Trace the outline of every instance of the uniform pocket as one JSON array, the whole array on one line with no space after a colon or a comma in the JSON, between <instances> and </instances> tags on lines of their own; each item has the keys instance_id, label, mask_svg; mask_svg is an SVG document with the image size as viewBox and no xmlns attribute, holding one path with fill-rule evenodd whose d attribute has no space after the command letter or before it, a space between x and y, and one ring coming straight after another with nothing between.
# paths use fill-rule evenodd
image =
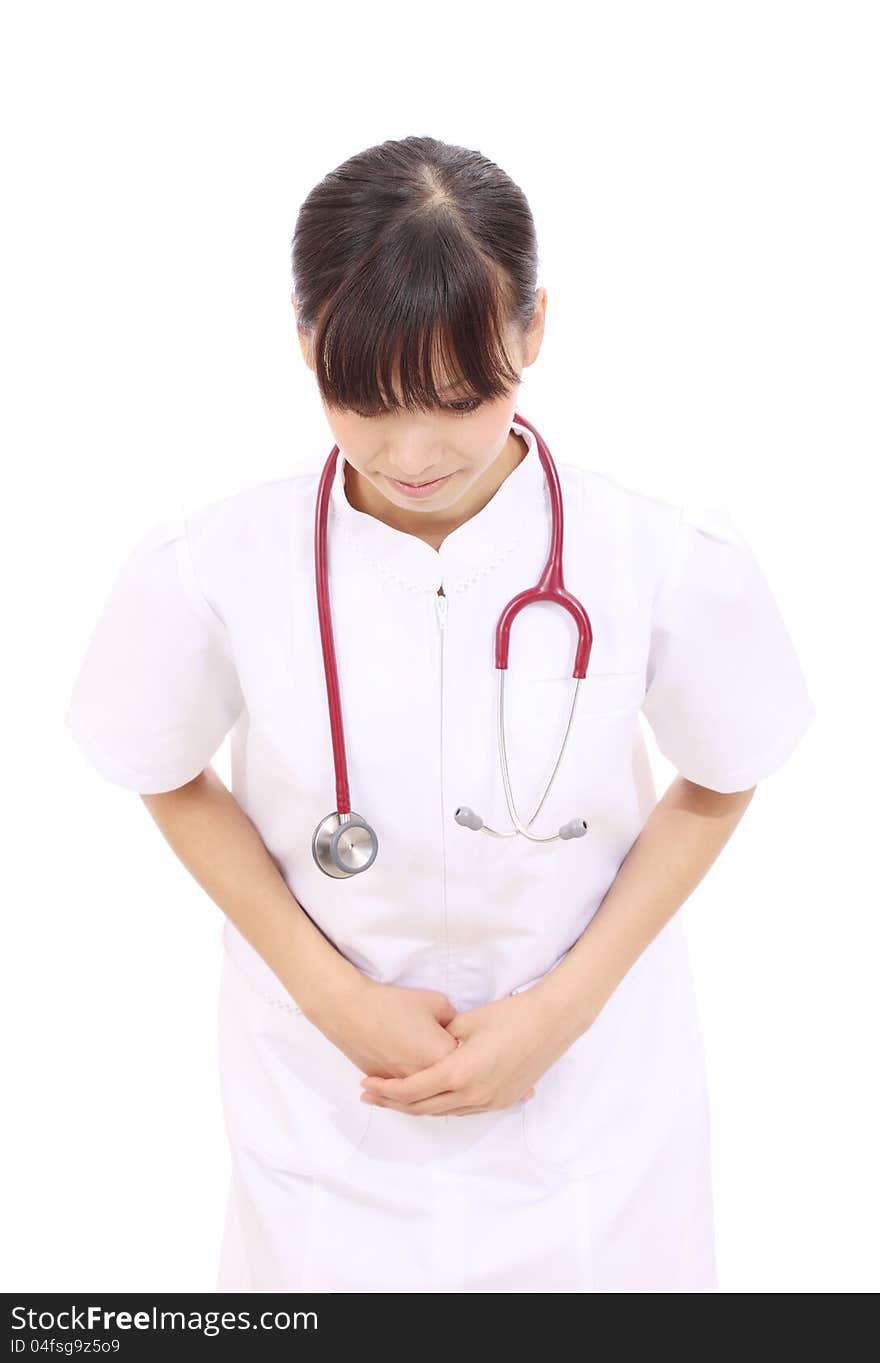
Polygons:
<instances>
[{"instance_id":1,"label":"uniform pocket","mask_svg":"<svg viewBox=\"0 0 880 1363\"><path fill-rule=\"evenodd\" d=\"M677 970L666 966L662 941L658 950L640 957L591 1025L535 1083L535 1096L523 1106L523 1140L534 1161L579 1174L593 1174L644 1158L661 1142L687 1106L701 1099L702 1055L686 999L680 998Z\"/></svg>"},{"instance_id":2,"label":"uniform pocket","mask_svg":"<svg viewBox=\"0 0 880 1363\"><path fill-rule=\"evenodd\" d=\"M548 835L573 818L583 818L591 825L609 809L608 784L621 781L629 768L643 694L642 672L592 672L589 668L579 687L567 742L550 795L532 830L537 834ZM528 819L555 766L566 731L575 683L569 672L555 676L515 676L512 671L505 684L504 731L513 791L520 817ZM507 807L500 776L496 786L496 823L489 822L492 827L507 827ZM548 853L558 854L558 844L547 843Z\"/></svg>"},{"instance_id":3,"label":"uniform pocket","mask_svg":"<svg viewBox=\"0 0 880 1363\"><path fill-rule=\"evenodd\" d=\"M360 1101L360 1069L326 1037L292 1000L288 1006L267 995L224 951L219 1016L221 1091L227 1132L235 1159L251 1157L280 1170L304 1175L324 1173L337 1168L355 1153L367 1134L374 1108Z\"/></svg>"},{"instance_id":4,"label":"uniform pocket","mask_svg":"<svg viewBox=\"0 0 880 1363\"><path fill-rule=\"evenodd\" d=\"M644 696L643 675L637 670L597 672L589 668L580 683L576 712L582 710L597 714L613 714L640 707ZM557 699L561 692L567 695L574 684L570 666L566 672L527 672L520 678L510 668L510 677L505 686L506 697L520 685L527 694L531 704L541 703L542 698L549 699L550 695Z\"/></svg>"}]
</instances>

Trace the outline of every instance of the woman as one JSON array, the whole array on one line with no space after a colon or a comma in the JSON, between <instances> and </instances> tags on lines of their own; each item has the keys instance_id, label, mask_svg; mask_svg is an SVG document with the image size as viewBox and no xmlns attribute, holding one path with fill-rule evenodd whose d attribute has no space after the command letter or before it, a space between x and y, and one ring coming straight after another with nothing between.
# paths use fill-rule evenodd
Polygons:
<instances>
[{"instance_id":1,"label":"woman","mask_svg":"<svg viewBox=\"0 0 880 1363\"><path fill-rule=\"evenodd\" d=\"M299 339L338 449L328 523L329 588L353 808L377 831L379 855L363 874L327 875L313 855L312 836L334 802L334 769L315 589L315 508L322 468L258 485L151 529L124 564L88 647L66 715L72 732L103 775L141 794L173 849L225 913L220 1015L221 1081L233 1165L219 1290L412 1291L702 1291L716 1288L708 1115L699 1023L678 909L717 857L761 781L784 763L814 716L796 655L761 569L734 526L626 488L575 463L557 463L565 513L564 582L590 613L593 645L556 783L528 836L490 836L511 827L496 753L495 623L506 602L539 579L549 552L550 498L533 428L515 416L521 379L540 351L546 311L531 213L523 193L481 153L415 136L367 149L321 180L302 205L293 240L293 298ZM512 788L522 817L542 788L566 723L576 635L571 615L542 601L515 618L505 705ZM658 802L639 721L641 712L679 774ZM232 729L231 794L208 764ZM549 839L572 820L587 824L582 836Z\"/></svg>"}]
</instances>

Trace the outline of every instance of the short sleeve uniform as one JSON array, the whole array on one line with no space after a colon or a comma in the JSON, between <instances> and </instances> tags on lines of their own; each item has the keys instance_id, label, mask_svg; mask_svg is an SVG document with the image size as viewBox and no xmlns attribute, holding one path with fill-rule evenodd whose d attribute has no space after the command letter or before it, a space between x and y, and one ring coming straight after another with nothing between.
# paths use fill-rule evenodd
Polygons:
<instances>
[{"instance_id":1,"label":"short sleeve uniform","mask_svg":"<svg viewBox=\"0 0 880 1363\"><path fill-rule=\"evenodd\" d=\"M73 688L66 717L68 727L97 770L109 780L139 793L157 793L178 788L205 769L245 704L225 625L205 600L195 575L184 517L152 527L136 545L119 572L94 629Z\"/></svg>"},{"instance_id":2,"label":"short sleeve uniform","mask_svg":"<svg viewBox=\"0 0 880 1363\"><path fill-rule=\"evenodd\" d=\"M814 710L795 649L771 589L751 549L726 511L680 508L671 557L654 602L643 711L662 753L685 778L723 793L749 789L782 766L812 721Z\"/></svg>"},{"instance_id":3,"label":"short sleeve uniform","mask_svg":"<svg viewBox=\"0 0 880 1363\"><path fill-rule=\"evenodd\" d=\"M650 725L661 751L687 779L723 792L749 788L783 766L814 714L790 635L754 556L728 518L690 510L625 488L608 477L556 460L565 509L564 581L589 612L594 641L561 767L531 830L545 837L579 816L589 825L581 839L542 841L466 829L453 816L467 804L498 834L511 829L499 765L495 625L506 602L541 577L550 546L550 494L533 432L515 421L526 454L483 508L434 547L354 508L346 493L346 459L338 455L327 531L330 597L352 805L378 833L379 853L367 872L342 880L324 875L311 855L314 829L335 807L335 781L314 578L314 510L321 468L247 489L151 531L125 564L92 634L67 713L71 731L103 776L142 793L172 789L197 775L230 731L232 788L298 902L338 951L372 981L441 991L459 1012L515 998L547 977L582 936L657 801L643 724ZM359 1070L319 1029L230 920L225 920L220 1020L221 1075L233 1170L218 1286L223 1290L410 1291L602 1291L711 1290L715 1281L707 1098L700 1030L681 916L675 915L636 961L591 1025L537 1081L535 1099L465 1116L414 1116L360 1103ZM521 816L531 816L565 727L576 638L571 615L544 601L521 612L512 625L505 706L511 781Z\"/></svg>"}]
</instances>

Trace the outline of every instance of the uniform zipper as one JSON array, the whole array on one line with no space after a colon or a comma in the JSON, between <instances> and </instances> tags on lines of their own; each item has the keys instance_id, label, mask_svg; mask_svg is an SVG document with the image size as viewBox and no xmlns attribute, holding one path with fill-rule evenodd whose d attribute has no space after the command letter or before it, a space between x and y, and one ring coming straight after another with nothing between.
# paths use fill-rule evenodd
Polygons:
<instances>
[{"instance_id":1,"label":"uniform zipper","mask_svg":"<svg viewBox=\"0 0 880 1363\"><path fill-rule=\"evenodd\" d=\"M440 809L442 876L442 898L444 931L446 951L446 977L445 994L449 994L449 972L450 954L448 922L446 867L446 850L444 804L445 797L444 790L444 636L447 621L448 601L445 594L435 593L435 606L439 627L440 648L439 653L440 729L439 737L440 745ZM450 1120L447 1115L446 1124Z\"/></svg>"}]
</instances>

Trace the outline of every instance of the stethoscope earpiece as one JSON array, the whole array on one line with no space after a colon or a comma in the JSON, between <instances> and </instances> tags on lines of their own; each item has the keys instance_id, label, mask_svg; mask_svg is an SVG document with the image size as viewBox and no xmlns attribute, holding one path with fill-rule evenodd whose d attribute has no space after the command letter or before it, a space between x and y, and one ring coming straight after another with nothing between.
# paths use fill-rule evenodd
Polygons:
<instances>
[{"instance_id":1,"label":"stethoscope earpiece","mask_svg":"<svg viewBox=\"0 0 880 1363\"><path fill-rule=\"evenodd\" d=\"M455 812L454 816L457 823L462 826L478 831L486 826L481 816L467 806L460 806ZM556 836L562 840L568 840L585 836L589 826L586 820L578 817L561 826ZM496 836L512 836L512 834L505 834L497 833Z\"/></svg>"},{"instance_id":2,"label":"stethoscope earpiece","mask_svg":"<svg viewBox=\"0 0 880 1363\"><path fill-rule=\"evenodd\" d=\"M545 442L533 426L515 413L513 423L526 427L534 435L549 490L552 515L551 545L547 563L536 586L518 593L503 609L495 630L495 664L498 675L498 742L507 807L514 827L509 833L492 830L469 806L458 806L453 817L459 825L501 838L522 834L534 842L578 839L588 831L587 821L578 817L561 826L557 834L541 836L529 831L552 786L569 736L580 683L586 673L592 646L592 630L589 617L581 602L565 588L563 578L563 511L561 489L557 470ZM504 679L508 664L510 627L521 609L540 600L559 604L573 616L578 635L573 672L574 685L565 731L549 777L532 816L524 824L516 810L509 777L504 728ZM362 817L351 812L347 773L341 703L331 622L327 562L327 511L340 447L334 445L320 479L315 518L315 572L318 612L336 776L337 811L326 816L315 830L312 846L314 861L325 874L342 880L370 868L378 852L378 837Z\"/></svg>"}]
</instances>

